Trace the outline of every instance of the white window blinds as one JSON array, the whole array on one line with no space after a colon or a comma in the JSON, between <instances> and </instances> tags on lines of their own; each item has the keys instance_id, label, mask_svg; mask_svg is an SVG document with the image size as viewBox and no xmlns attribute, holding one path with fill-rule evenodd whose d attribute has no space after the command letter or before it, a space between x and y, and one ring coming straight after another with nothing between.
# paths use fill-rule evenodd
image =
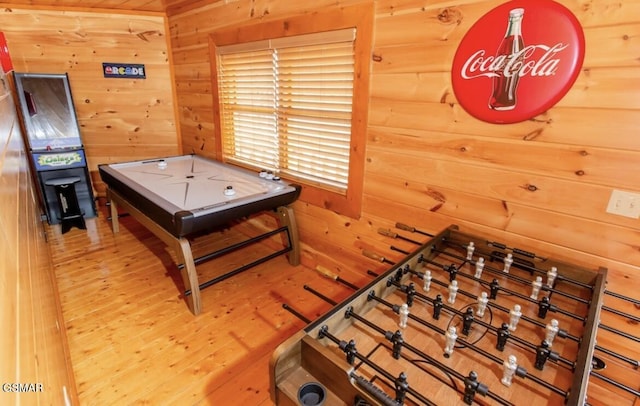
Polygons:
<instances>
[{"instance_id":1,"label":"white window blinds","mask_svg":"<svg viewBox=\"0 0 640 406\"><path fill-rule=\"evenodd\" d=\"M354 70L354 51L355 29L342 30L217 47L218 88L221 113L223 154L227 160L261 169L277 171L286 176L344 191L348 185Z\"/></svg>"}]
</instances>

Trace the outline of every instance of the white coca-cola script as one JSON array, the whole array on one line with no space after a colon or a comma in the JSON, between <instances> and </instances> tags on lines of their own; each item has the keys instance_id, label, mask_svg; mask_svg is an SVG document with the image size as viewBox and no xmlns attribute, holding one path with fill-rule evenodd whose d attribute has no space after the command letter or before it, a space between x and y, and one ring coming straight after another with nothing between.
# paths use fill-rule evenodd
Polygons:
<instances>
[{"instance_id":1,"label":"white coca-cola script","mask_svg":"<svg viewBox=\"0 0 640 406\"><path fill-rule=\"evenodd\" d=\"M569 44L559 43L551 47L544 45L530 45L525 47L521 50L510 55L489 56L485 58L486 50L479 50L469 57L462 67L461 76L465 79L472 79L480 77L500 77L498 76L510 77L516 75L523 77L528 75L533 76L551 76L555 74L561 61L558 54L567 48ZM537 60L528 60L538 49L543 50L544 54Z\"/></svg>"}]
</instances>

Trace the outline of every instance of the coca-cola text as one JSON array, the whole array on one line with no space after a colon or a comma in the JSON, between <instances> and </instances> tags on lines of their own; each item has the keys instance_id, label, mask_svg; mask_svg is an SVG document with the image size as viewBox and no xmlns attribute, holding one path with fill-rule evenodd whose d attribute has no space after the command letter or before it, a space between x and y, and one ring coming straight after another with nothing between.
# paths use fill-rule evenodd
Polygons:
<instances>
[{"instance_id":1,"label":"coca-cola text","mask_svg":"<svg viewBox=\"0 0 640 406\"><path fill-rule=\"evenodd\" d=\"M503 75L506 77L517 75L523 77L529 74L532 76L551 76L555 74L560 62L560 58L552 58L557 54L567 48L568 44L559 43L551 47L544 45L531 45L524 48L517 53L509 55L489 56L485 58L486 50L479 50L468 58L462 67L461 76L465 79L472 79L480 77L495 77ZM546 51L538 60L526 60L532 56L537 48Z\"/></svg>"}]
</instances>

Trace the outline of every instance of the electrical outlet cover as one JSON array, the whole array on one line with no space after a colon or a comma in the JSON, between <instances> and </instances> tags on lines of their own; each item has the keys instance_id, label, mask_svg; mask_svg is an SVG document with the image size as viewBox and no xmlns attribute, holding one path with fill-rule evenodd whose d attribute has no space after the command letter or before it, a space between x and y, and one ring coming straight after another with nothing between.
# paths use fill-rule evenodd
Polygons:
<instances>
[{"instance_id":1,"label":"electrical outlet cover","mask_svg":"<svg viewBox=\"0 0 640 406\"><path fill-rule=\"evenodd\" d=\"M623 216L636 219L640 218L640 194L636 193L617 190L613 190L606 210L609 213Z\"/></svg>"}]
</instances>

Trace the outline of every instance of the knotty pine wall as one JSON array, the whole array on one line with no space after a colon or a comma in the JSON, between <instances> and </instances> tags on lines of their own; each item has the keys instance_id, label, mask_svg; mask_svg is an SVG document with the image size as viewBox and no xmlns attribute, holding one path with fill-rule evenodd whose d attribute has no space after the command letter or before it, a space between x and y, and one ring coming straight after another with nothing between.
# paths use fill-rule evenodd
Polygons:
<instances>
[{"instance_id":1,"label":"knotty pine wall","mask_svg":"<svg viewBox=\"0 0 640 406\"><path fill-rule=\"evenodd\" d=\"M2 303L0 307L0 324L2 328L0 339L0 384L42 384L42 391L24 393L2 392L2 404L39 404L62 405L67 401L77 405L77 393L69 359L64 324L61 315L58 292L37 200L37 193L31 181L25 150L9 84L9 80L0 67L0 296Z\"/></svg>"},{"instance_id":2,"label":"knotty pine wall","mask_svg":"<svg viewBox=\"0 0 640 406\"><path fill-rule=\"evenodd\" d=\"M640 192L640 68L640 1L559 1L575 14L584 28L587 49L583 69L571 91L554 108L528 121L510 125L489 124L473 118L459 106L451 87L450 68L458 44L473 23L502 1L470 1L376 0L368 133L366 152L364 204L361 219L352 219L299 202L295 205L304 246L303 262L309 266L324 265L348 278L361 278L366 269L384 269L388 266L361 256L361 249L372 249L394 261L403 255L388 250L391 244L410 250L412 246L380 236L376 230L402 222L433 233L455 222L465 231L481 233L490 239L505 240L592 267L604 266L610 269L609 288L637 297L631 286L640 284L640 220L608 214L605 210L612 188ZM169 22L179 109L183 151L215 157L208 34L221 27L303 14L309 15L324 8L361 3L357 0L318 0L310 3L284 0L218 1L197 9L169 15Z\"/></svg>"},{"instance_id":3,"label":"knotty pine wall","mask_svg":"<svg viewBox=\"0 0 640 406\"><path fill-rule=\"evenodd\" d=\"M172 85L165 17L161 14L141 15L1 7L0 12L0 28L7 40L15 71L37 73L68 73L88 162L95 181L98 164L176 154L180 151L175 115L175 99ZM27 174L27 158L12 108L4 105L0 119L0 256L2 263L0 281L2 333L0 337L1 383L44 383L44 392L16 395L5 392L2 397L6 404L65 404L63 386L72 404L78 404L75 383L65 348L66 335L59 330L64 326L58 312L58 295L35 196L36 192ZM147 80L116 79L103 79L101 62L140 63L145 64ZM94 182L96 189L102 190L101 183Z\"/></svg>"},{"instance_id":4,"label":"knotty pine wall","mask_svg":"<svg viewBox=\"0 0 640 406\"><path fill-rule=\"evenodd\" d=\"M295 206L304 248L303 261L308 266L324 265L356 284L366 279L365 269L382 270L388 266L361 256L362 248L372 249L393 260L402 256L389 250L390 244L409 250L412 245L380 236L377 228L392 228L397 220L433 233L455 222L465 231L481 233L492 239L508 241L587 266L609 268L609 289L635 297L640 279L640 220L606 214L605 209L612 188L640 192L640 138L637 131L640 118L640 44L640 0L617 2L610 0L560 0L576 15L584 28L587 48L583 70L571 91L554 108L528 121L510 125L492 125L473 118L458 105L451 89L450 67L458 43L473 23L501 1L375 0L376 11L365 172L365 191L362 215L357 220L299 202ZM34 8L1 4L0 26L7 38L16 71L69 74L91 170L95 172L98 163L193 152L214 158L213 119L208 34L221 27L304 14L331 7L355 4L361 0L322 0L298 2L287 0L221 0L196 8L177 8L167 17L159 14ZM9 146L14 155L3 152L0 203L2 267L16 272L2 272L3 325L26 327L25 315L38 305L39 296L16 296L23 285L20 258L28 258L27 245L40 250L32 189L25 180L26 159L15 139L8 144L4 112L2 116L2 147ZM102 79L101 62L145 63L148 76L146 80ZM19 365L22 371L34 371L37 367L25 361L36 347L19 347L27 356L4 352L24 341L17 335L2 345L4 366ZM38 322L49 323L57 317L49 313ZM51 358L47 365L64 365L64 360Z\"/></svg>"},{"instance_id":5,"label":"knotty pine wall","mask_svg":"<svg viewBox=\"0 0 640 406\"><path fill-rule=\"evenodd\" d=\"M0 8L0 28L5 34L14 66L16 72L45 73L68 73L77 115L90 169L95 181L98 164L178 154L181 148L176 125L175 99L171 71L169 46L166 30L165 14L151 13L93 12L74 10L7 7ZM145 64L146 79L103 78L102 62ZM101 191L101 182L95 182L95 188Z\"/></svg>"}]
</instances>

